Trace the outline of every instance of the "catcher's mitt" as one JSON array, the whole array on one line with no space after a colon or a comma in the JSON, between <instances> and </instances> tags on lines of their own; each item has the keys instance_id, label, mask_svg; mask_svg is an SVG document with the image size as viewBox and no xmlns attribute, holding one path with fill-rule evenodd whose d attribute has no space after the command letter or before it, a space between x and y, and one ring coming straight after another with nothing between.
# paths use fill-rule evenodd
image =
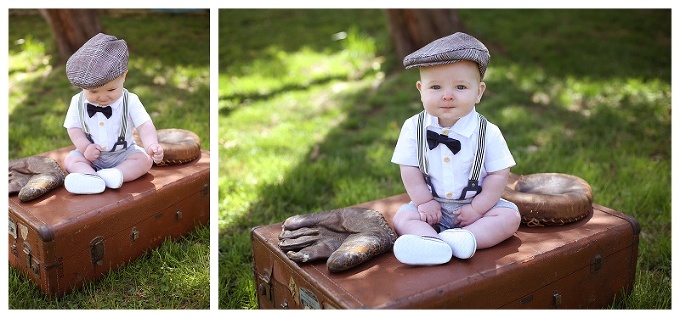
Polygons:
<instances>
[{"instance_id":1,"label":"catcher's mitt","mask_svg":"<svg viewBox=\"0 0 680 318\"><path fill-rule=\"evenodd\" d=\"M502 197L518 206L522 218L522 222L528 226L561 225L579 220L592 213L592 189L586 181L576 176L557 173L540 173L520 176L511 174Z\"/></svg>"},{"instance_id":2,"label":"catcher's mitt","mask_svg":"<svg viewBox=\"0 0 680 318\"><path fill-rule=\"evenodd\" d=\"M64 172L55 160L47 157L37 156L27 157L9 161L9 182L8 186L10 195L18 193L20 201L25 202L33 200L53 189L59 187L63 184L65 176Z\"/></svg>"},{"instance_id":3,"label":"catcher's mitt","mask_svg":"<svg viewBox=\"0 0 680 318\"><path fill-rule=\"evenodd\" d=\"M335 272L344 271L362 263L377 255L390 250L396 238L396 234L391 229L382 214L374 210L363 208L351 207L289 217L283 224L278 245L287 255L290 259L299 262L307 262L325 259L329 272Z\"/></svg>"},{"instance_id":4,"label":"catcher's mitt","mask_svg":"<svg viewBox=\"0 0 680 318\"><path fill-rule=\"evenodd\" d=\"M194 160L200 157L200 138L193 132L181 129L161 129L157 131L159 145L160 144L163 148L164 152L164 159L159 163L155 163L153 164L159 166L170 165L176 165L186 163ZM145 148L135 130L134 139L137 144Z\"/></svg>"}]
</instances>

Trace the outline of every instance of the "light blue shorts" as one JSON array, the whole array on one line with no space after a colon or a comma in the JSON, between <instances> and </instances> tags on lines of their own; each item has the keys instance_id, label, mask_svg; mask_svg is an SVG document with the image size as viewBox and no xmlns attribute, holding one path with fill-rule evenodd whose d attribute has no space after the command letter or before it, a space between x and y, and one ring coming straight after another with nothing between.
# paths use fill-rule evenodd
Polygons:
<instances>
[{"instance_id":1,"label":"light blue shorts","mask_svg":"<svg viewBox=\"0 0 680 318\"><path fill-rule=\"evenodd\" d=\"M441 206L442 218L438 224L439 232L449 229L460 227L457 220L457 216L452 213L463 206L472 202L472 198L461 200L457 200L441 198L436 197L435 200L439 202ZM494 206L493 208L497 208L501 207L508 208L518 211L518 207L513 203L501 198ZM401 207L400 210L408 209L412 209L417 211L417 207L413 202L409 202Z\"/></svg>"},{"instance_id":2,"label":"light blue shorts","mask_svg":"<svg viewBox=\"0 0 680 318\"><path fill-rule=\"evenodd\" d=\"M113 152L107 151L101 151L99 158L92 162L91 161L93 168L97 171L103 169L115 167L124 161L131 155L137 152L146 153L144 149L139 146L135 144L133 144L124 149L118 150ZM76 155L78 156L85 157L78 149L74 149L76 150L71 151L68 156Z\"/></svg>"}]
</instances>

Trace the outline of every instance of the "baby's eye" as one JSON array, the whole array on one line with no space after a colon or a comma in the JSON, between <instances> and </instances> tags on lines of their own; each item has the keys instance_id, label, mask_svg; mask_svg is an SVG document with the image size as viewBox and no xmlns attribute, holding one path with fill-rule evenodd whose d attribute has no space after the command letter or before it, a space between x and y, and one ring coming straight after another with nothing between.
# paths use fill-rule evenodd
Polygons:
<instances>
[{"instance_id":1,"label":"baby's eye","mask_svg":"<svg viewBox=\"0 0 680 318\"><path fill-rule=\"evenodd\" d=\"M112 88L107 90L110 92L117 90L115 89L117 88Z\"/></svg>"},{"instance_id":2,"label":"baby's eye","mask_svg":"<svg viewBox=\"0 0 680 318\"><path fill-rule=\"evenodd\" d=\"M460 90L466 89L466 86L462 85L457 85L456 88Z\"/></svg>"},{"instance_id":3,"label":"baby's eye","mask_svg":"<svg viewBox=\"0 0 680 318\"><path fill-rule=\"evenodd\" d=\"M434 85L430 87L432 88L431 89L437 90L441 89L441 86L439 85Z\"/></svg>"}]
</instances>

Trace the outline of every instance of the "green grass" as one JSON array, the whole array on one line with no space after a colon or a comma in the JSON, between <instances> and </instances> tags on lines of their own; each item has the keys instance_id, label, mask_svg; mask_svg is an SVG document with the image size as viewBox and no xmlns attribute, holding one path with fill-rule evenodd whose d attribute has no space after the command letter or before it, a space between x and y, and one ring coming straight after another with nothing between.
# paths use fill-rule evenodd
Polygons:
<instances>
[{"instance_id":1,"label":"green grass","mask_svg":"<svg viewBox=\"0 0 680 318\"><path fill-rule=\"evenodd\" d=\"M404 71L394 56L383 12L374 10L221 10L219 53L219 308L256 308L249 231L254 226L280 222L292 215L342 207L404 192L398 169L390 160L403 120L422 109L415 85L418 72ZM671 309L671 125L670 10L458 10L468 32L480 38L491 50L492 59L486 76L487 90L478 110L501 128L518 164L511 170L516 173L560 172L581 176L593 186L595 202L635 217L642 226L635 288L628 296L613 303L612 308ZM347 32L345 40L333 40L338 32Z\"/></svg>"},{"instance_id":2,"label":"green grass","mask_svg":"<svg viewBox=\"0 0 680 318\"><path fill-rule=\"evenodd\" d=\"M140 97L158 129L179 128L195 131L201 139L201 147L210 151L210 104L209 13L174 14L160 13L148 10L101 10L99 16L104 32L126 39L130 49L129 71L125 86ZM87 284L83 289L59 299L47 299L33 283L24 278L15 269L9 268L9 308L77 308L81 309L98 308L179 308L208 309L210 297L209 252L210 231L207 225L197 229L185 237L174 242L169 241L124 268L112 272L99 281ZM70 98L78 92L66 79L64 66L59 60L49 27L36 10L9 10L9 102L8 157L12 159L29 156L71 145L63 123Z\"/></svg>"}]
</instances>

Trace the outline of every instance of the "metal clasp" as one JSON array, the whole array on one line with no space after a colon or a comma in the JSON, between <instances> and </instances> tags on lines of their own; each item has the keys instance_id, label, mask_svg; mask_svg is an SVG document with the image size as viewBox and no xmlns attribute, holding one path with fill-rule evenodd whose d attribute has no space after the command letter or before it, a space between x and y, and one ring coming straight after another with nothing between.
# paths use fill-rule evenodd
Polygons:
<instances>
[{"instance_id":1,"label":"metal clasp","mask_svg":"<svg viewBox=\"0 0 680 318\"><path fill-rule=\"evenodd\" d=\"M553 293L553 296L554 308L556 308L560 306L562 302L562 297L559 291L555 290Z\"/></svg>"},{"instance_id":2,"label":"metal clasp","mask_svg":"<svg viewBox=\"0 0 680 318\"><path fill-rule=\"evenodd\" d=\"M23 245L23 252L25 253L26 257L26 268L30 270L32 272L39 277L40 277L40 265L36 259L32 257L31 249L30 245L26 242L24 242Z\"/></svg>"},{"instance_id":3,"label":"metal clasp","mask_svg":"<svg viewBox=\"0 0 680 318\"><path fill-rule=\"evenodd\" d=\"M474 180L469 180L467 186L463 189L460 197L459 200L463 200L467 198L467 193L470 192L474 191L475 192L475 196L481 192L483 187L479 186L478 181Z\"/></svg>"},{"instance_id":4,"label":"metal clasp","mask_svg":"<svg viewBox=\"0 0 680 318\"><path fill-rule=\"evenodd\" d=\"M102 265L103 263L104 251L104 239L102 236L98 236L93 239L90 243L90 245L91 261L93 265Z\"/></svg>"},{"instance_id":5,"label":"metal clasp","mask_svg":"<svg viewBox=\"0 0 680 318\"><path fill-rule=\"evenodd\" d=\"M135 241L139 238L139 230L135 227L133 227L131 231L130 239L134 242Z\"/></svg>"},{"instance_id":6,"label":"metal clasp","mask_svg":"<svg viewBox=\"0 0 680 318\"><path fill-rule=\"evenodd\" d=\"M116 143L115 143L110 151L110 152L114 152L118 146L122 146L124 150L125 149L128 147L127 144L127 143L123 137L119 137Z\"/></svg>"},{"instance_id":7,"label":"metal clasp","mask_svg":"<svg viewBox=\"0 0 680 318\"><path fill-rule=\"evenodd\" d=\"M258 283L258 292L262 299L266 299L269 301L270 305L273 304L272 285L272 278L273 268L264 268L262 273L257 273Z\"/></svg>"}]
</instances>

